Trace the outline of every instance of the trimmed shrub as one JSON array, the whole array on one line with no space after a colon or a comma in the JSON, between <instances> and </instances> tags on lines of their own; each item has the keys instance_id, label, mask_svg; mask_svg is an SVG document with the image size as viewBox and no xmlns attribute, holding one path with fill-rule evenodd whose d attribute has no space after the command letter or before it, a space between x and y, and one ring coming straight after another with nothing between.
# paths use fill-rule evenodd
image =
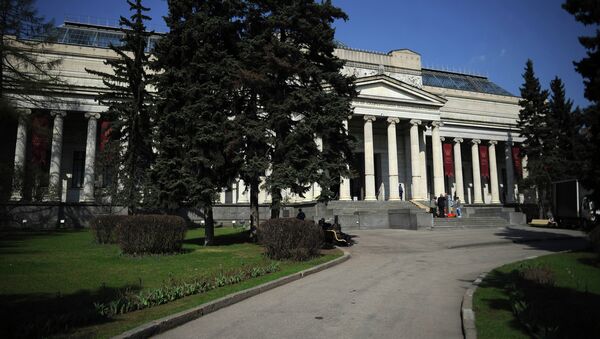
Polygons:
<instances>
[{"instance_id":1,"label":"trimmed shrub","mask_svg":"<svg viewBox=\"0 0 600 339\"><path fill-rule=\"evenodd\" d=\"M123 253L136 255L143 254L150 254L171 253L181 250L181 243L184 239L187 229L184 219L178 216L164 215L133 215L123 219L118 225L116 231L118 243Z\"/></svg>"},{"instance_id":2,"label":"trimmed shrub","mask_svg":"<svg viewBox=\"0 0 600 339\"><path fill-rule=\"evenodd\" d=\"M300 261L307 260L318 255L323 242L323 231L319 226L312 221L307 221L294 218L278 218L268 220L259 226L257 231L259 242L265 247L267 257L274 259L288 259Z\"/></svg>"},{"instance_id":3,"label":"trimmed shrub","mask_svg":"<svg viewBox=\"0 0 600 339\"><path fill-rule=\"evenodd\" d=\"M123 220L129 216L125 215L102 215L96 217L90 221L90 228L94 237L95 241L100 244L113 243L117 242L115 231L118 224Z\"/></svg>"}]
</instances>

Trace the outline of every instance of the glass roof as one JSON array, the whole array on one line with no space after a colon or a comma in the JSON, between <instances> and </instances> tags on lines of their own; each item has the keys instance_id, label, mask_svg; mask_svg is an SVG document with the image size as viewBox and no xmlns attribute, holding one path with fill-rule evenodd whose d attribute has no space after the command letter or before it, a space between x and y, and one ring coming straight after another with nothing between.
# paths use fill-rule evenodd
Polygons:
<instances>
[{"instance_id":1,"label":"glass roof","mask_svg":"<svg viewBox=\"0 0 600 339\"><path fill-rule=\"evenodd\" d=\"M422 72L423 85L427 86L438 87L460 90L508 96L514 96L514 95L500 87L486 78L478 76L433 70L429 69L423 69Z\"/></svg>"},{"instance_id":2,"label":"glass roof","mask_svg":"<svg viewBox=\"0 0 600 339\"><path fill-rule=\"evenodd\" d=\"M56 33L58 43L79 45L104 48L108 48L111 44L115 46L120 46L124 43L121 40L125 34L116 29L106 28L83 25L71 24L66 23L65 25L56 28L57 34ZM148 38L147 52L153 48L160 36L156 35Z\"/></svg>"}]
</instances>

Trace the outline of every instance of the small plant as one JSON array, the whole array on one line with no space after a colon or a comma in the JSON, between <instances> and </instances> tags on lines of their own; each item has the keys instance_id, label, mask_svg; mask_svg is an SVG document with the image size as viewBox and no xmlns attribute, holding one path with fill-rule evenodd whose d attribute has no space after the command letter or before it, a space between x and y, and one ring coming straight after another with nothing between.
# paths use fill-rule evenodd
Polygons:
<instances>
[{"instance_id":1,"label":"small plant","mask_svg":"<svg viewBox=\"0 0 600 339\"><path fill-rule=\"evenodd\" d=\"M105 317L109 317L168 303L187 296L203 293L216 288L235 284L245 280L275 272L279 270L279 263L272 261L269 265L249 268L228 272L221 272L217 275L213 277L202 277L186 282L182 282L171 279L162 287L135 293L130 290L123 291L117 299L104 303L96 302L94 306L98 314Z\"/></svg>"},{"instance_id":2,"label":"small plant","mask_svg":"<svg viewBox=\"0 0 600 339\"><path fill-rule=\"evenodd\" d=\"M521 278L526 281L545 286L555 286L555 279L554 272L550 268L542 266L533 266L531 267L525 267L521 269L520 274Z\"/></svg>"},{"instance_id":3,"label":"small plant","mask_svg":"<svg viewBox=\"0 0 600 339\"><path fill-rule=\"evenodd\" d=\"M266 250L265 254L270 258L275 260L286 259L301 261L307 260L318 255L323 243L323 232L321 228L312 221L307 221L294 218L269 219L258 227L258 240L264 246Z\"/></svg>"},{"instance_id":4,"label":"small plant","mask_svg":"<svg viewBox=\"0 0 600 339\"><path fill-rule=\"evenodd\" d=\"M128 216L119 222L116 231L118 243L123 253L135 255L152 254L171 253L179 251L186 234L187 228L184 219L178 216L164 215L135 215L133 216Z\"/></svg>"},{"instance_id":5,"label":"small plant","mask_svg":"<svg viewBox=\"0 0 600 339\"><path fill-rule=\"evenodd\" d=\"M115 243L117 242L115 231L119 223L129 216L123 215L102 215L96 217L90 221L90 228L94 237L95 241L100 244Z\"/></svg>"}]
</instances>

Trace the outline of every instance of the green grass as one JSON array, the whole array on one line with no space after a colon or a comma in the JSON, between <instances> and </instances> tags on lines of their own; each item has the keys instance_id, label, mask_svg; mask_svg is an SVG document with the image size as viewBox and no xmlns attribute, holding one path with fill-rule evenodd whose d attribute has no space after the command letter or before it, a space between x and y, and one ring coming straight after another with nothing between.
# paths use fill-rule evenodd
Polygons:
<instances>
[{"instance_id":1,"label":"green grass","mask_svg":"<svg viewBox=\"0 0 600 339\"><path fill-rule=\"evenodd\" d=\"M509 297L510 286L519 279L519 271L526 267L549 267L554 274L555 283L553 287L538 286L532 291L523 291L526 295L534 297L541 296L546 307L540 319L550 319L552 323L567 329L572 325L572 309L590 314L589 309L596 308L600 297L600 269L598 265L597 254L586 252L574 252L549 255L530 260L505 265L490 272L477 290L473 299L478 338L529 338L527 330L513 315Z\"/></svg>"},{"instance_id":2,"label":"green grass","mask_svg":"<svg viewBox=\"0 0 600 339\"><path fill-rule=\"evenodd\" d=\"M263 251L260 246L244 242L239 229L227 228L217 228L216 233L218 246L203 247L203 230L197 229L188 231L182 254L138 257L123 256L116 245L99 245L94 243L91 233L86 230L42 232L0 232L0 302L2 306L3 325L11 322L7 318L19 323L27 322L22 317L34 318L36 312L60 312L66 309L89 308L96 300L114 297L118 290L130 286L139 289L140 281L142 289L161 287L170 277L184 280L250 265L265 265L270 261L262 255ZM195 306L231 293L304 269L340 256L341 252L335 251L305 263L281 262L281 271L234 285L223 287L204 294L188 297L165 305L120 316L109 322L75 330L75 335L105 337L114 335L148 321ZM0 331L6 330L2 325Z\"/></svg>"}]
</instances>

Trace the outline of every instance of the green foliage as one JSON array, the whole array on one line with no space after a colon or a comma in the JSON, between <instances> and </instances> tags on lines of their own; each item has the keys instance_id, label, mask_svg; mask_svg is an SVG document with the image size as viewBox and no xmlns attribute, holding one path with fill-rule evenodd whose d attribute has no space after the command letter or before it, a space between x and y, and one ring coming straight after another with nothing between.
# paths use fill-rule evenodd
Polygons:
<instances>
[{"instance_id":1,"label":"green foliage","mask_svg":"<svg viewBox=\"0 0 600 339\"><path fill-rule=\"evenodd\" d=\"M596 254L589 252L576 252L547 255L527 261L509 264L496 269L488 274L476 291L473 299L478 338L486 338L587 338L600 331L597 319L600 315L597 306L600 301L600 272Z\"/></svg>"},{"instance_id":2,"label":"green foliage","mask_svg":"<svg viewBox=\"0 0 600 339\"><path fill-rule=\"evenodd\" d=\"M580 151L581 158L583 162L580 168L583 178L583 182L586 187L593 190L593 197L596 202L600 201L600 163L597 159L600 145L600 31L600 12L598 9L598 2L593 0L567 0L563 7L567 11L575 16L576 20L587 26L595 27L595 35L579 37L579 41L583 47L587 50L586 57L574 63L576 71L580 73L584 79L584 95L591 103L587 108L583 109L583 116L580 125L582 132L585 146Z\"/></svg>"},{"instance_id":3,"label":"green foliage","mask_svg":"<svg viewBox=\"0 0 600 339\"><path fill-rule=\"evenodd\" d=\"M116 229L120 222L126 219L128 216L118 215L100 215L93 218L90 222L90 229L94 237L95 243L104 244L112 244L117 242Z\"/></svg>"},{"instance_id":4,"label":"green foliage","mask_svg":"<svg viewBox=\"0 0 600 339\"><path fill-rule=\"evenodd\" d=\"M153 161L151 114L154 99L152 94L146 90L153 81L153 76L147 71L149 67L149 56L146 52L148 39L154 32L147 32L144 22L151 19L143 13L150 9L144 7L141 0L127 1L133 14L128 18L120 17L121 30L124 34L123 44L119 46L110 45L111 50L119 57L107 59L104 64L111 67L113 71L109 73L90 69L85 69L88 73L101 77L104 85L108 90L98 95L97 100L102 104L108 107L107 116L111 121L109 137L113 142L107 153L103 154L105 169L114 176L111 197L114 203L119 203L130 208L130 212L134 212L140 207L143 196L147 201L150 192L147 188L147 173Z\"/></svg>"},{"instance_id":5,"label":"green foliage","mask_svg":"<svg viewBox=\"0 0 600 339\"><path fill-rule=\"evenodd\" d=\"M158 73L157 86L160 96L157 109L156 122L157 126L156 143L158 154L152 173L157 199L156 203L159 208L174 209L184 205L205 209L207 244L211 244L214 225L212 218L212 206L219 192L233 181L238 172L238 163L242 159L238 156L233 134L236 130L235 119L238 108L239 79L238 51L239 33L239 11L237 1L200 1L176 0L170 2L169 14L165 19L170 31L158 43L155 49L156 61L153 66Z\"/></svg>"},{"instance_id":6,"label":"green foliage","mask_svg":"<svg viewBox=\"0 0 600 339\"><path fill-rule=\"evenodd\" d=\"M119 246L123 253L135 255L151 254L172 253L180 250L187 231L185 221L180 216L160 215L134 215L123 218L117 223L116 233Z\"/></svg>"},{"instance_id":7,"label":"green foliage","mask_svg":"<svg viewBox=\"0 0 600 339\"><path fill-rule=\"evenodd\" d=\"M344 63L332 54L335 47L333 21L337 19L347 20L346 14L330 3L300 0L284 2L247 1L246 27L260 27L249 31L244 43L246 53L243 58L244 80L251 89L261 113L249 118L257 122L259 137L266 138L260 146L268 149L267 153L258 152L247 146L242 150L246 158L257 158L261 160L247 162L241 176L249 183L257 173L264 170L264 163L270 163L270 173L267 177L266 186L272 196L272 216L278 216L282 197L281 192L286 189L301 196L315 181L322 187L321 201L331 200L335 194L331 187L338 187L340 175L348 175L346 166L352 155L349 137L343 127L343 121L352 114L351 101L356 94L352 79L339 73ZM316 144L316 138L322 139L322 146ZM241 130L246 137L253 132Z\"/></svg>"},{"instance_id":8,"label":"green foliage","mask_svg":"<svg viewBox=\"0 0 600 339\"><path fill-rule=\"evenodd\" d=\"M245 267L241 269L225 272L221 272L217 275L210 277L202 277L187 281L179 281L176 279L170 279L168 283L159 288L135 292L129 289L122 292L120 297L111 301L103 303L101 302L94 303L95 310L103 317L112 317L117 315L165 304L187 296L203 293L221 287L236 284L249 279L254 278L278 271L279 269L279 263L275 262L271 262L268 266L263 266Z\"/></svg>"},{"instance_id":9,"label":"green foliage","mask_svg":"<svg viewBox=\"0 0 600 339\"><path fill-rule=\"evenodd\" d=\"M295 218L277 218L268 220L258 227L258 237L259 241L265 248L265 254L272 259L289 259L299 261L307 260L318 255L322 245L324 236L321 227L312 221L302 220Z\"/></svg>"},{"instance_id":10,"label":"green foliage","mask_svg":"<svg viewBox=\"0 0 600 339\"><path fill-rule=\"evenodd\" d=\"M524 82L520 89L521 99L518 103L521 107L517 124L521 135L524 139L522 151L528 158L527 164L528 176L519 183L524 187L537 190L539 213L539 217L543 218L546 208L549 203L549 195L552 179L550 172L558 159L552 156L556 143L552 134L553 121L546 102L549 94L547 90L542 90L538 79L535 75L532 61L528 59L523 76Z\"/></svg>"},{"instance_id":11,"label":"green foliage","mask_svg":"<svg viewBox=\"0 0 600 339\"><path fill-rule=\"evenodd\" d=\"M596 226L589 232L588 236L590 240L592 246L594 250L598 253L600 253L600 226Z\"/></svg>"}]
</instances>

